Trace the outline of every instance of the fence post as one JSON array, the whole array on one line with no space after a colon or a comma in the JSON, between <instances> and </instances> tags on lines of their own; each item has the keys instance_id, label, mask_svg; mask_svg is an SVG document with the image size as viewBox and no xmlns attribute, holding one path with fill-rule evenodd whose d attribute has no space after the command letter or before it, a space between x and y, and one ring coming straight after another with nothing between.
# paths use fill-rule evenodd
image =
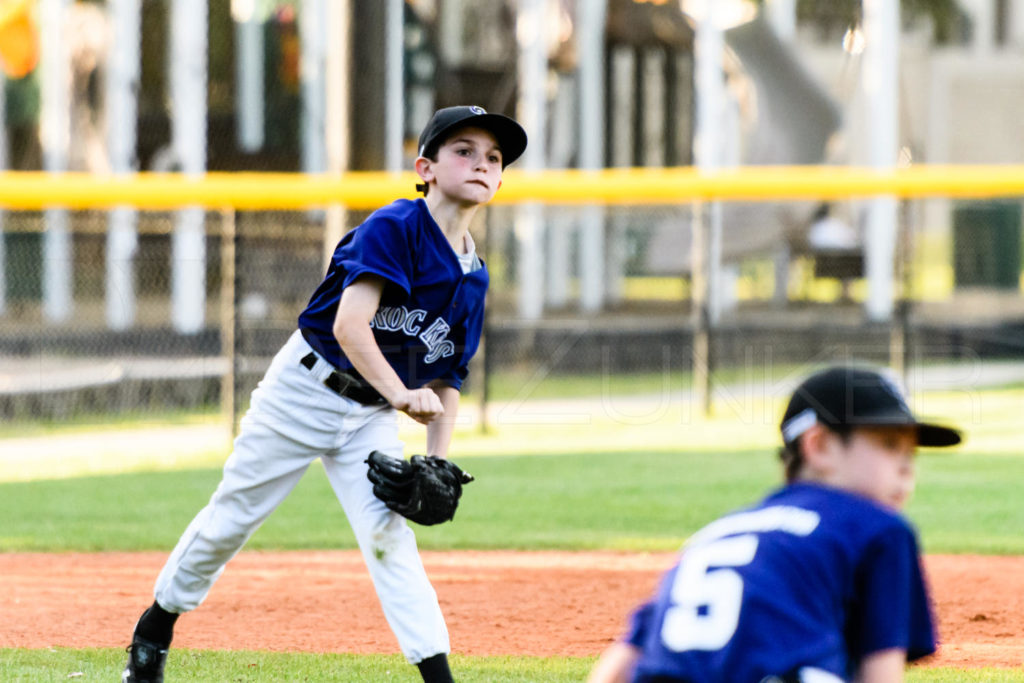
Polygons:
<instances>
[{"instance_id":1,"label":"fence post","mask_svg":"<svg viewBox=\"0 0 1024 683\"><path fill-rule=\"evenodd\" d=\"M693 331L692 336L693 353L692 362L692 393L694 401L704 417L711 415L713 359L712 322L709 292L710 285L709 252L710 228L708 224L708 204L703 201L695 201L693 205L693 212L691 254L691 297L692 303L691 318Z\"/></svg>"},{"instance_id":2,"label":"fence post","mask_svg":"<svg viewBox=\"0 0 1024 683\"><path fill-rule=\"evenodd\" d=\"M913 281L914 275L912 230L909 201L904 199L900 203L896 226L895 280L897 288L894 316L890 324L890 367L909 388L912 345L911 336L911 316L914 303L913 298Z\"/></svg>"},{"instance_id":3,"label":"fence post","mask_svg":"<svg viewBox=\"0 0 1024 683\"><path fill-rule=\"evenodd\" d=\"M237 352L237 251L236 212L232 206L221 211L221 257L220 324L221 354L228 363L221 382L221 406L231 440L237 435L237 417L238 409L237 392L238 386L237 375L238 371Z\"/></svg>"},{"instance_id":4,"label":"fence post","mask_svg":"<svg viewBox=\"0 0 1024 683\"><path fill-rule=\"evenodd\" d=\"M491 317L489 313L489 306L485 303L483 317L483 329L477 352L478 363L481 374L480 380L479 415L479 428L481 434L487 434L490 430L488 418L488 408L493 366L488 349L488 342L491 329ZM493 226L493 212L488 209L485 215L482 248L483 257L486 263L491 263L491 234Z\"/></svg>"}]
</instances>

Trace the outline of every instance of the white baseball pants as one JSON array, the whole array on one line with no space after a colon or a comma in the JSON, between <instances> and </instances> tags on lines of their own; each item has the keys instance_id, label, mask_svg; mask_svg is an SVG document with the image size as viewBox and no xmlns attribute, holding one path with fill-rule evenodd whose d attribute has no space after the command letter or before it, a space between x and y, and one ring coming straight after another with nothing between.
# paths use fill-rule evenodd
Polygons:
<instances>
[{"instance_id":1,"label":"white baseball pants","mask_svg":"<svg viewBox=\"0 0 1024 683\"><path fill-rule=\"evenodd\" d=\"M251 406L241 422L240 431L223 472L223 479L206 507L199 512L180 539L159 576L154 590L156 602L169 611L179 613L195 609L205 598L225 566L296 485L313 460L318 457L354 531L387 620L406 658L412 663L450 650L447 629L434 591L421 563L414 534L402 517L389 511L373 494L364 460L373 449L402 458L395 410L388 406L365 406L335 394L321 382L333 369L323 358L309 371L298 363L311 349L297 331L279 352L252 396Z\"/></svg>"}]
</instances>

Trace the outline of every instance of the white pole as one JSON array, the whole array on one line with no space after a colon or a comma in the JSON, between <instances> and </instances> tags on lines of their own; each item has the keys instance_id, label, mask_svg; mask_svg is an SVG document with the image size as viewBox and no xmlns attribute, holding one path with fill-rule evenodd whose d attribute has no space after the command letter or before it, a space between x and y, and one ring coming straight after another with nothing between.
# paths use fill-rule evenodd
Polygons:
<instances>
[{"instance_id":1,"label":"white pole","mask_svg":"<svg viewBox=\"0 0 1024 683\"><path fill-rule=\"evenodd\" d=\"M1006 47L1011 47L1018 48L1024 44L1024 9L1020 2L1009 4L1008 11L1009 15L1007 21L1007 43Z\"/></svg>"},{"instance_id":2,"label":"white pole","mask_svg":"<svg viewBox=\"0 0 1024 683\"><path fill-rule=\"evenodd\" d=\"M326 111L325 77L327 44L326 21L327 6L324 0L303 0L299 14L299 26L301 50L300 70L302 105L301 130L301 169L307 173L323 173L326 169L325 115Z\"/></svg>"},{"instance_id":3,"label":"white pole","mask_svg":"<svg viewBox=\"0 0 1024 683\"><path fill-rule=\"evenodd\" d=\"M580 53L579 66L579 111L580 131L579 168L587 170L601 169L604 165L605 127L605 91L604 87L606 0L579 0L577 7L578 45ZM580 242L580 308L587 313L599 312L604 303L604 267L605 263L604 212L599 204L590 204L581 211Z\"/></svg>"},{"instance_id":4,"label":"white pole","mask_svg":"<svg viewBox=\"0 0 1024 683\"><path fill-rule=\"evenodd\" d=\"M107 59L106 100L107 104L106 137L111 171L116 174L130 174L137 170L135 155L137 119L137 97L140 75L140 42L141 0L108 0L113 29ZM133 259L137 243L135 210L129 207L117 207L109 213L106 260L106 321L111 330L129 329L134 324L136 305L133 272Z\"/></svg>"},{"instance_id":5,"label":"white pole","mask_svg":"<svg viewBox=\"0 0 1024 683\"><path fill-rule=\"evenodd\" d=\"M634 136L633 114L635 95L634 83L636 64L636 56L633 47L619 45L612 48L610 59L609 121L608 128L611 139L608 164L613 167L631 167L634 162L634 148L641 144ZM626 239L626 227L628 220L621 211L612 213L605 243L606 259L603 293L607 304L618 304L623 300L625 291Z\"/></svg>"},{"instance_id":6,"label":"white pole","mask_svg":"<svg viewBox=\"0 0 1024 683\"><path fill-rule=\"evenodd\" d=\"M797 26L796 15L796 0L766 0L765 8L769 22L776 34L783 42L790 43L794 40Z\"/></svg>"},{"instance_id":7,"label":"white pole","mask_svg":"<svg viewBox=\"0 0 1024 683\"><path fill-rule=\"evenodd\" d=\"M400 172L403 166L404 120L404 10L405 4L404 0L388 0L387 6L385 47L386 53L385 67L386 71L386 106L385 149L386 170L393 172Z\"/></svg>"},{"instance_id":8,"label":"white pole","mask_svg":"<svg viewBox=\"0 0 1024 683\"><path fill-rule=\"evenodd\" d=\"M439 39L438 50L440 61L450 64L461 64L463 60L463 41L465 13L464 6L469 0L445 0L434 5L438 8L438 29Z\"/></svg>"},{"instance_id":9,"label":"white pole","mask_svg":"<svg viewBox=\"0 0 1024 683\"><path fill-rule=\"evenodd\" d=\"M767 18L774 31L782 42L791 44L795 41L797 24L796 7L796 0L766 0L765 8L767 12ZM784 305L788 298L788 277L791 258L790 248L781 240L774 255L774 270L775 290L773 294L773 301L779 305Z\"/></svg>"},{"instance_id":10,"label":"white pole","mask_svg":"<svg viewBox=\"0 0 1024 683\"><path fill-rule=\"evenodd\" d=\"M644 167L664 167L666 154L665 135L668 123L664 107L666 87L665 71L666 55L661 48L645 48L639 54L642 87L640 95L640 116L642 123L641 128L643 132L639 145L642 152Z\"/></svg>"},{"instance_id":11,"label":"white pole","mask_svg":"<svg viewBox=\"0 0 1024 683\"><path fill-rule=\"evenodd\" d=\"M206 169L207 0L172 0L170 10L170 86L172 117L172 143L182 174L201 177ZM202 207L186 207L178 212L172 240L172 323L177 332L189 334L200 331L205 320L206 258L205 231L205 215Z\"/></svg>"},{"instance_id":12,"label":"white pole","mask_svg":"<svg viewBox=\"0 0 1024 683\"><path fill-rule=\"evenodd\" d=\"M718 14L724 9L721 1L703 0L698 18L694 45L696 90L695 135L694 154L697 167L702 171L715 171L722 165L723 139L721 125L725 110L723 104L726 98L723 68L724 35ZM712 324L719 320L722 307L721 287L722 231L721 203L711 202L705 212L697 212L700 219L707 221L708 234L706 271L707 301L709 320ZM696 220L693 230L702 230L703 226ZM700 244L702 240L693 240L694 245Z\"/></svg>"},{"instance_id":13,"label":"white pole","mask_svg":"<svg viewBox=\"0 0 1024 683\"><path fill-rule=\"evenodd\" d=\"M264 14L257 6L257 0L232 0L231 8L235 26L236 53L235 58L236 90L236 106L237 140L240 148L247 152L255 152L263 147L265 123L264 116Z\"/></svg>"},{"instance_id":14,"label":"white pole","mask_svg":"<svg viewBox=\"0 0 1024 683\"><path fill-rule=\"evenodd\" d=\"M70 56L65 37L67 0L43 0L40 5L40 24L43 28L40 42L42 83L41 104L41 132L44 169L52 174L67 171L70 136ZM73 264L67 209L51 208L45 211L45 229L43 247L43 311L45 319L50 322L62 322L70 317L72 308L71 277Z\"/></svg>"},{"instance_id":15,"label":"white pole","mask_svg":"<svg viewBox=\"0 0 1024 683\"><path fill-rule=\"evenodd\" d=\"M547 33L546 0L522 0L519 5L516 30L519 44L519 120L529 135L529 144L519 164L526 171L540 171L545 165L546 135L545 131L547 67ZM538 203L523 204L517 209L514 229L519 247L517 269L520 317L526 320L537 320L543 315L544 267L543 234L544 228L543 207Z\"/></svg>"},{"instance_id":16,"label":"white pole","mask_svg":"<svg viewBox=\"0 0 1024 683\"><path fill-rule=\"evenodd\" d=\"M970 17L972 26L971 37L971 48L977 54L989 54L993 51L995 44L996 14L996 0L962 0L959 4L967 13ZM1008 2L1011 12L1014 5L1019 5L1019 2Z\"/></svg>"},{"instance_id":17,"label":"white pole","mask_svg":"<svg viewBox=\"0 0 1024 683\"><path fill-rule=\"evenodd\" d=\"M862 84L864 101L867 107L868 153L868 165L881 170L891 169L896 163L898 151L898 134L899 4L891 0L863 0L864 29L866 42L863 57ZM867 316L874 321L887 321L893 312L894 292L894 263L897 221L897 202L895 196L879 196L869 201L867 207L866 238L866 273L868 280Z\"/></svg>"},{"instance_id":18,"label":"white pole","mask_svg":"<svg viewBox=\"0 0 1024 683\"><path fill-rule=\"evenodd\" d=\"M548 209L548 221L545 284L545 305L558 310L567 305L569 298L571 267L571 246L575 224L570 210L560 208ZM550 145L547 168L567 168L573 152L573 135L576 125L575 107L578 99L572 76L560 77L551 108Z\"/></svg>"},{"instance_id":19,"label":"white pole","mask_svg":"<svg viewBox=\"0 0 1024 683\"><path fill-rule=\"evenodd\" d=\"M328 43L325 65L325 109L326 113L325 142L328 171L339 174L346 170L349 162L350 148L349 140L350 120L347 104L350 87L349 76L350 53L351 7L349 0L337 0L329 4L325 17L328 35L332 36Z\"/></svg>"},{"instance_id":20,"label":"white pole","mask_svg":"<svg viewBox=\"0 0 1024 683\"><path fill-rule=\"evenodd\" d=\"M350 147L349 140L350 120L347 104L351 87L349 79L351 19L352 8L348 0L335 0L328 5L325 21L329 37L325 69L325 149L328 173L340 174L346 170L349 163ZM326 263L344 232L347 220L345 206L333 205L327 209L323 248L324 259Z\"/></svg>"},{"instance_id":21,"label":"white pole","mask_svg":"<svg viewBox=\"0 0 1024 683\"><path fill-rule=\"evenodd\" d=\"M55 174L66 171L68 164L70 133L70 87L71 83L70 58L66 36L66 11L69 6L69 0L42 0L40 7L40 63L42 80L41 89L41 136L44 169Z\"/></svg>"},{"instance_id":22,"label":"white pole","mask_svg":"<svg viewBox=\"0 0 1024 683\"><path fill-rule=\"evenodd\" d=\"M567 305L569 297L570 253L573 224L572 217L563 210L548 210L547 220L549 227L547 231L547 244L545 258L546 271L545 276L545 307L560 309Z\"/></svg>"},{"instance_id":23,"label":"white pole","mask_svg":"<svg viewBox=\"0 0 1024 683\"><path fill-rule=\"evenodd\" d=\"M695 55L696 105L694 157L700 170L716 170L720 165L722 143L720 121L723 111L724 91L723 62L724 36L715 16L718 3L713 0L703 0L703 11L698 19L694 45Z\"/></svg>"}]
</instances>

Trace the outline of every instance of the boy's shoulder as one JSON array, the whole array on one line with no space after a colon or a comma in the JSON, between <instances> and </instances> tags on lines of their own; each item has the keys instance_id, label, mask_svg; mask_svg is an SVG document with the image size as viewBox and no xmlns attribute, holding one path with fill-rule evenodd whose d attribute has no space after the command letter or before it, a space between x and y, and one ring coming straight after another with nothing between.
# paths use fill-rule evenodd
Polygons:
<instances>
[{"instance_id":1,"label":"boy's shoulder","mask_svg":"<svg viewBox=\"0 0 1024 683\"><path fill-rule=\"evenodd\" d=\"M910 523L899 511L851 491L808 482L794 482L783 487L767 497L759 506L788 505L814 511L830 522L849 529L853 533L869 536L882 533L887 533L900 529L913 533Z\"/></svg>"},{"instance_id":2,"label":"boy's shoulder","mask_svg":"<svg viewBox=\"0 0 1024 683\"><path fill-rule=\"evenodd\" d=\"M342 239L342 244L351 243L359 237L374 233L379 229L386 226L386 232L376 234L387 234L392 235L405 234L407 239L418 239L417 235L426 232L425 227L430 219L429 210L421 200L413 200L400 198L387 205L376 209Z\"/></svg>"},{"instance_id":3,"label":"boy's shoulder","mask_svg":"<svg viewBox=\"0 0 1024 683\"><path fill-rule=\"evenodd\" d=\"M404 198L398 198L389 204L381 208L380 211L402 216L418 214L423 212L425 208L425 204L423 200L419 198L414 199Z\"/></svg>"},{"instance_id":4,"label":"boy's shoulder","mask_svg":"<svg viewBox=\"0 0 1024 683\"><path fill-rule=\"evenodd\" d=\"M376 220L391 220L410 224L417 222L424 212L429 213L421 199L413 199L399 198L389 204L377 209L365 220L363 224L371 223Z\"/></svg>"},{"instance_id":5,"label":"boy's shoulder","mask_svg":"<svg viewBox=\"0 0 1024 683\"><path fill-rule=\"evenodd\" d=\"M425 201L421 198L413 199L399 198L389 204L378 209L365 219L360 227L382 223L389 223L395 229L405 232L418 239L425 237L429 239L437 239L441 234L431 213Z\"/></svg>"}]
</instances>

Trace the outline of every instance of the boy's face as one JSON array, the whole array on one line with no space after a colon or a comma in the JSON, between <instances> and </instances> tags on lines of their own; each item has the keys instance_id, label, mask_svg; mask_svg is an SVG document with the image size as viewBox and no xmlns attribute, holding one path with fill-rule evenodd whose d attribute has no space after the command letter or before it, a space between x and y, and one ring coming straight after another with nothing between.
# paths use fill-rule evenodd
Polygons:
<instances>
[{"instance_id":1,"label":"boy's face","mask_svg":"<svg viewBox=\"0 0 1024 683\"><path fill-rule=\"evenodd\" d=\"M458 130L439 147L436 161L430 160L421 166L417 163L417 169L425 182L435 182L436 191L453 202L465 206L487 203L501 186L502 168L502 154L494 136L483 128L467 127Z\"/></svg>"},{"instance_id":2,"label":"boy's face","mask_svg":"<svg viewBox=\"0 0 1024 683\"><path fill-rule=\"evenodd\" d=\"M826 459L828 473L825 483L858 493L876 501L901 510L908 501L914 489L915 474L914 457L917 445L916 430L912 427L895 427L868 427L855 429L846 441L833 434L828 441Z\"/></svg>"}]
</instances>

